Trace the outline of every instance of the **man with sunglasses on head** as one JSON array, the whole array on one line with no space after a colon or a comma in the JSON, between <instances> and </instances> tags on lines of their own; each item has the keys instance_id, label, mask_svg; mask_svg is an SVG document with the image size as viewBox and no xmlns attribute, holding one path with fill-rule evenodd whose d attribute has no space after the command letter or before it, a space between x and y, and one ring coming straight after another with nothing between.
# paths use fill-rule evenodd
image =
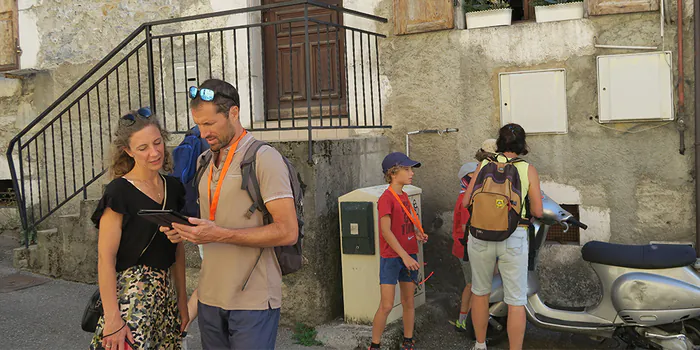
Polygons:
<instances>
[{"instance_id":1,"label":"man with sunglasses on head","mask_svg":"<svg viewBox=\"0 0 700 350\"><path fill-rule=\"evenodd\" d=\"M243 127L240 121L239 93L230 83L216 79L210 79L189 91L192 116L213 153L212 160L203 168L204 172L198 187L201 219L189 218L190 226L173 223L173 229L162 228L172 242L189 241L203 246L203 258L198 287L198 311L203 349L274 349L280 315L282 274L273 247L294 244L298 238L298 226L288 168L280 154L273 147L263 146L257 151L256 172L262 198L274 222L264 225L260 210L246 216L253 203L246 191L242 189L241 162L254 139Z\"/></svg>"}]
</instances>

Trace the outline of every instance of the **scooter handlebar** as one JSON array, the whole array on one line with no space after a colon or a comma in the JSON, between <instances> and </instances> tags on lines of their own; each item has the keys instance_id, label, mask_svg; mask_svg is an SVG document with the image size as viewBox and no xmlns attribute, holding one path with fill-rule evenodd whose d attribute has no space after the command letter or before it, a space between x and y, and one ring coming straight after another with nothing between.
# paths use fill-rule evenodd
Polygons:
<instances>
[{"instance_id":1,"label":"scooter handlebar","mask_svg":"<svg viewBox=\"0 0 700 350\"><path fill-rule=\"evenodd\" d=\"M585 224L579 221L575 218L573 217L571 217L564 221L574 226L576 226L585 230L589 227Z\"/></svg>"}]
</instances>

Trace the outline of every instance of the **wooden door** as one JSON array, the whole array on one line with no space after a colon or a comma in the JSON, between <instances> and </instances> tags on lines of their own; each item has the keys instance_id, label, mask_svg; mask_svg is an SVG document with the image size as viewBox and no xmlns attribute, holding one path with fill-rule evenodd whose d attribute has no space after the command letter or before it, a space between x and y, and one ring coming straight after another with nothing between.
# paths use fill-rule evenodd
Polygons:
<instances>
[{"instance_id":1,"label":"wooden door","mask_svg":"<svg viewBox=\"0 0 700 350\"><path fill-rule=\"evenodd\" d=\"M411 34L420 33L437 30L450 29L454 27L454 9L453 0L393 0L394 16L394 29L396 35Z\"/></svg>"},{"instance_id":2,"label":"wooden door","mask_svg":"<svg viewBox=\"0 0 700 350\"><path fill-rule=\"evenodd\" d=\"M344 30L331 26L309 22L309 36L310 52L306 52L305 41L304 21L284 23L264 27L264 64L266 107L266 115L268 119L308 118L307 102L311 104L312 117L346 116L347 112L345 91ZM304 5L267 10L263 15L263 21L268 22L282 21L304 17ZM309 17L322 21L342 25L342 16L332 10L309 5ZM305 59L309 56L311 82L306 81ZM342 6L342 0L325 0L320 2L338 6ZM264 0L265 4L285 2L289 0ZM306 83L311 84L311 95L307 96Z\"/></svg>"},{"instance_id":3,"label":"wooden door","mask_svg":"<svg viewBox=\"0 0 700 350\"><path fill-rule=\"evenodd\" d=\"M660 0L586 0L589 15L598 15L615 14L654 11L659 11Z\"/></svg>"}]
</instances>

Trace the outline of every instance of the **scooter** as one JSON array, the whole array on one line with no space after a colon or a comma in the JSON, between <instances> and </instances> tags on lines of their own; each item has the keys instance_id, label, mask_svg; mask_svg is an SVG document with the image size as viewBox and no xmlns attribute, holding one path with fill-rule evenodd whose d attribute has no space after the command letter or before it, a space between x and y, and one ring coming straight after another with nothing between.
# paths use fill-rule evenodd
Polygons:
<instances>
[{"instance_id":1,"label":"scooter","mask_svg":"<svg viewBox=\"0 0 700 350\"><path fill-rule=\"evenodd\" d=\"M539 281L536 268L538 252L545 241L549 227L554 224L561 224L567 232L570 225L588 229L585 225L543 193L543 217L534 220L530 228L530 262L528 268L528 299L525 308L528 321L538 327L556 331L583 334L595 339L616 338L626 342L628 346L649 349L700 350L700 263L692 246L667 244L625 245L594 241L586 243L582 249L583 260L589 262L599 279L603 295L596 305L584 307L568 307L552 305L542 300L539 293ZM500 275L494 275L489 302L489 321L487 331L487 343L495 344L505 339L508 307L503 300L504 292ZM473 328L469 317L469 328Z\"/></svg>"}]
</instances>

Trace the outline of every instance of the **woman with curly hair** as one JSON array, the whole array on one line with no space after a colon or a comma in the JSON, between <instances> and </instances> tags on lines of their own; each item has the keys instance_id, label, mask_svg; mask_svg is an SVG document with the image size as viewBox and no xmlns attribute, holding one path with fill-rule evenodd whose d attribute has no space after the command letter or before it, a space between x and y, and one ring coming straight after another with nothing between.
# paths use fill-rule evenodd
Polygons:
<instances>
[{"instance_id":1,"label":"woman with curly hair","mask_svg":"<svg viewBox=\"0 0 700 350\"><path fill-rule=\"evenodd\" d=\"M171 167L171 158L165 146L168 136L148 108L141 108L120 118L112 145L111 175L113 179L106 187L103 195L92 216L92 220L99 230L98 251L98 279L104 314L99 320L90 348L114 350L133 349L181 349L183 327L188 323L187 297L185 279L185 253L183 243L173 244L158 230L158 226L138 215L140 209L170 209L178 211L184 206L184 187L176 178L161 174L161 170L168 171Z\"/></svg>"}]
</instances>

